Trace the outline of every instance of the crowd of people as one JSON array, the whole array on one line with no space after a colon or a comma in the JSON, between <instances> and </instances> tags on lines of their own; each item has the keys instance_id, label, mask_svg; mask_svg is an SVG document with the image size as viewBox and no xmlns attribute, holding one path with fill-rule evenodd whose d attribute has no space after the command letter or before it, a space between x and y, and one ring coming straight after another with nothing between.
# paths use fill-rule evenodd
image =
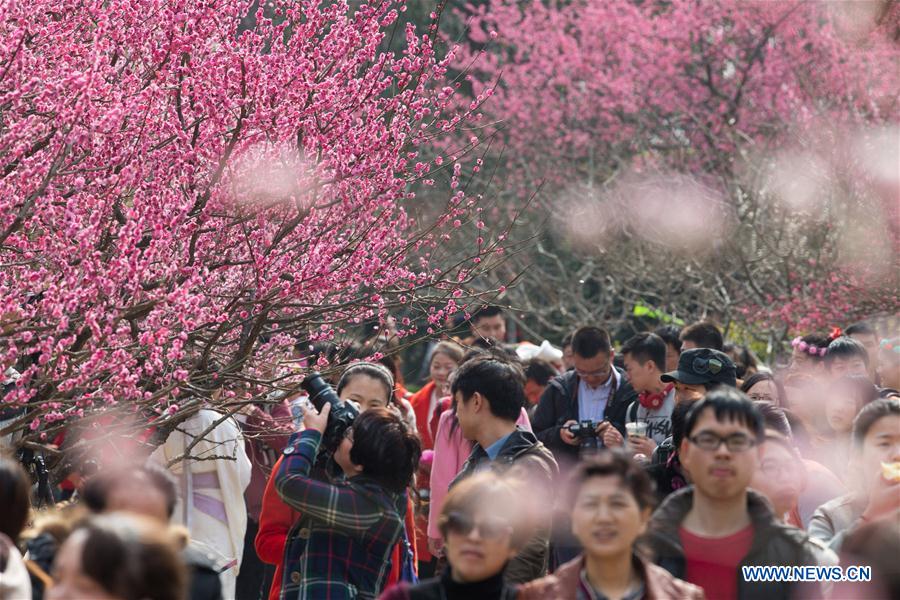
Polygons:
<instances>
[{"instance_id":1,"label":"crowd of people","mask_svg":"<svg viewBox=\"0 0 900 600\"><path fill-rule=\"evenodd\" d=\"M34 510L35 485L16 459L0 457L0 599L341 599L560 599L899 598L900 482L900 338L883 338L867 323L794 338L788 364L768 368L746 347L730 343L711 321L638 333L616 345L602 326L581 326L555 344L508 341L504 310L487 305L470 317L468 334L428 342L423 368L426 381L414 394L406 388L396 353L373 350L391 347L391 328L379 330L357 349L323 345L298 349L296 361L308 375L300 391L246 403L232 416L207 407L183 423L144 461L80 468L63 501L48 510ZM869 569L867 577L754 576L754 567ZM319 376L315 367L340 364Z\"/></svg>"}]
</instances>

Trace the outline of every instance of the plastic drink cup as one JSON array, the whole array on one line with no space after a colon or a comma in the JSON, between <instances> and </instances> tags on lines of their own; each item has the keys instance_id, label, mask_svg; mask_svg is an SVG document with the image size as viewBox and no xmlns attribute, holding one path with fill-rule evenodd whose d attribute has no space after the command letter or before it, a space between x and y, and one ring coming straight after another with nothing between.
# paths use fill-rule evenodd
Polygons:
<instances>
[{"instance_id":1,"label":"plastic drink cup","mask_svg":"<svg viewBox=\"0 0 900 600\"><path fill-rule=\"evenodd\" d=\"M629 438L634 437L646 437L648 430L648 423L645 421L638 421L626 423L626 432Z\"/></svg>"}]
</instances>

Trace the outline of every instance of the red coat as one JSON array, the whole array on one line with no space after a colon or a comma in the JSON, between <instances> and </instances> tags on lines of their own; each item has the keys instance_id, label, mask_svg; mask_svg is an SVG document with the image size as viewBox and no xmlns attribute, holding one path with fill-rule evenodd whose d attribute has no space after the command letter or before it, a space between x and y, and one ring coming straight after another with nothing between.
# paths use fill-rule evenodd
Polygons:
<instances>
[{"instance_id":1,"label":"red coat","mask_svg":"<svg viewBox=\"0 0 900 600\"><path fill-rule=\"evenodd\" d=\"M413 408L416 418L417 429L422 443L422 450L433 450L436 428L432 428L428 418L428 413L432 394L437 384L431 381L414 394L409 400Z\"/></svg>"},{"instance_id":2,"label":"red coat","mask_svg":"<svg viewBox=\"0 0 900 600\"><path fill-rule=\"evenodd\" d=\"M275 488L274 477L270 476L264 492L258 530L254 545L260 560L265 563L275 565L276 568L269 594L269 600L278 600L280 596L284 566L284 553L287 536L300 514L281 500ZM411 497L408 501L405 524L414 555L413 560L415 565L417 561L413 503ZM393 549L391 570L386 581L385 588L399 581L402 543ZM277 474L283 457L277 459L272 472Z\"/></svg>"}]
</instances>

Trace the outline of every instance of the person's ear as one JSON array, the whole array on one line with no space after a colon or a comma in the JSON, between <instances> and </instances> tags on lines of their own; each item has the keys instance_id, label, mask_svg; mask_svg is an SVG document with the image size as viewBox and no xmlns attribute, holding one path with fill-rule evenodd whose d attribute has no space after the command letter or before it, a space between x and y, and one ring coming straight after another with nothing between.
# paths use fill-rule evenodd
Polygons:
<instances>
[{"instance_id":1,"label":"person's ear","mask_svg":"<svg viewBox=\"0 0 900 600\"><path fill-rule=\"evenodd\" d=\"M484 403L485 399L480 393L480 392L475 391L469 401L472 405L472 409L475 414L480 411Z\"/></svg>"},{"instance_id":2,"label":"person's ear","mask_svg":"<svg viewBox=\"0 0 900 600\"><path fill-rule=\"evenodd\" d=\"M685 468L688 468L691 458L691 452L690 443L686 436L681 442L679 446L678 453L680 461Z\"/></svg>"},{"instance_id":3,"label":"person's ear","mask_svg":"<svg viewBox=\"0 0 900 600\"><path fill-rule=\"evenodd\" d=\"M639 535L643 535L646 531L652 514L652 510L650 507L646 507L640 510L640 518L641 524L640 528Z\"/></svg>"}]
</instances>

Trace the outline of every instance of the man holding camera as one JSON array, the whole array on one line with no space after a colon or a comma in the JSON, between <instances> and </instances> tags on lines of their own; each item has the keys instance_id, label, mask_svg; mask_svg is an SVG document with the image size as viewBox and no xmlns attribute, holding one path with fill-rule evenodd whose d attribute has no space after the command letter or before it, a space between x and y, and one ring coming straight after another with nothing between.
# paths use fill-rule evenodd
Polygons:
<instances>
[{"instance_id":1,"label":"man holding camera","mask_svg":"<svg viewBox=\"0 0 900 600\"><path fill-rule=\"evenodd\" d=\"M622 372L613 365L614 352L607 331L597 327L588 326L579 328L573 335L572 342L574 369L553 379L541 397L532 421L532 426L537 436L552 452L561 466L574 464L578 460L579 448L588 444L583 442L594 442L594 446L602 445L602 437L610 426L624 434L625 415L627 408L638 396Z\"/></svg>"}]
</instances>

